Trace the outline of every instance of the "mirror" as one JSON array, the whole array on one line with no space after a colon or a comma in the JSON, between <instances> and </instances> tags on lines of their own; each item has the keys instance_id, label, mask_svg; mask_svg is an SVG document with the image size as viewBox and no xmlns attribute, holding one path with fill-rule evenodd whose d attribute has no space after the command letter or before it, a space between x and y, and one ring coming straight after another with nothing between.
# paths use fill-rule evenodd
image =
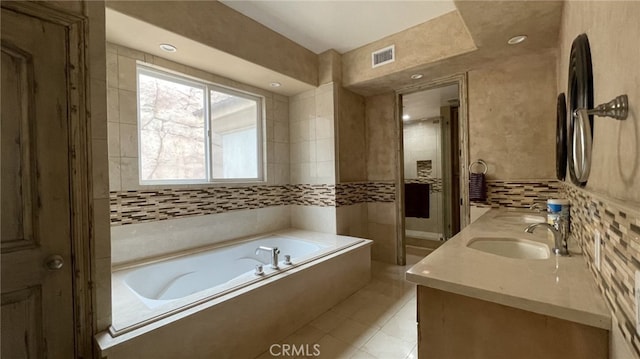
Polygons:
<instances>
[{"instance_id":1,"label":"mirror","mask_svg":"<svg viewBox=\"0 0 640 359\"><path fill-rule=\"evenodd\" d=\"M592 139L591 125L589 120L589 116L586 109L578 109L573 113L574 121L574 128L572 161L574 166L576 179L581 183L586 183L589 176L590 170Z\"/></svg>"},{"instance_id":2,"label":"mirror","mask_svg":"<svg viewBox=\"0 0 640 359\"><path fill-rule=\"evenodd\" d=\"M590 168L593 121L593 116L584 111L575 112L579 109L593 109L593 85L592 66L589 43L586 34L581 34L573 41L570 54L569 67L568 94L568 130L567 134L568 162L570 177L573 183L581 187L586 185L589 176Z\"/></svg>"},{"instance_id":3,"label":"mirror","mask_svg":"<svg viewBox=\"0 0 640 359\"><path fill-rule=\"evenodd\" d=\"M565 94L561 93L557 99L557 115L556 138L556 176L558 180L564 180L566 175L567 159L567 144L566 131L567 123Z\"/></svg>"}]
</instances>

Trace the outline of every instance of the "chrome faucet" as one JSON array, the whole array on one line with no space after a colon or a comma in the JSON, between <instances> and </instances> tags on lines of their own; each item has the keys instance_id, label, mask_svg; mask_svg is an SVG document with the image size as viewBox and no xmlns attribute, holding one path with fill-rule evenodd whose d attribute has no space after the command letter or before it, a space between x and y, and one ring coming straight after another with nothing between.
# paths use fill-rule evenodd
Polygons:
<instances>
[{"instance_id":1,"label":"chrome faucet","mask_svg":"<svg viewBox=\"0 0 640 359\"><path fill-rule=\"evenodd\" d=\"M553 252L557 255L564 256L568 256L570 255L568 250L567 239L568 234L567 221L561 218L556 218L553 225L546 223L535 223L530 225L526 227L524 231L527 233L533 233L537 227L543 227L547 229L553 233L554 239L554 245Z\"/></svg>"},{"instance_id":2,"label":"chrome faucet","mask_svg":"<svg viewBox=\"0 0 640 359\"><path fill-rule=\"evenodd\" d=\"M540 212L546 212L546 208L543 204L539 203L534 203L528 208L531 210L537 211Z\"/></svg>"},{"instance_id":3,"label":"chrome faucet","mask_svg":"<svg viewBox=\"0 0 640 359\"><path fill-rule=\"evenodd\" d=\"M271 248L271 247L260 246L255 250L255 254L258 255L260 251L270 252L271 254L271 263L270 265L272 269L278 269L278 255L281 251L276 247Z\"/></svg>"}]
</instances>

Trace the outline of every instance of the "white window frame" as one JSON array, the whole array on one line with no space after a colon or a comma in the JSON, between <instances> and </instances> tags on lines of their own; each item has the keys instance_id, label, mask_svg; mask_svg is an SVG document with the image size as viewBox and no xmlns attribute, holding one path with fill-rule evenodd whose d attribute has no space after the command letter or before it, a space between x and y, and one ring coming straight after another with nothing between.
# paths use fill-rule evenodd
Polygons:
<instances>
[{"instance_id":1,"label":"white window frame","mask_svg":"<svg viewBox=\"0 0 640 359\"><path fill-rule=\"evenodd\" d=\"M137 118L138 152L138 179L140 185L175 185L226 183L241 183L264 182L264 136L263 132L264 124L264 97L200 79L145 63L138 62L136 66L136 96ZM139 84L140 73L146 75L181 84L204 89L204 129L206 178L193 180L185 179L159 180L143 180L142 175L141 136L141 122ZM256 134L257 178L213 178L213 157L211 131L210 94L211 90L252 100L256 102L258 108L256 122Z\"/></svg>"}]
</instances>

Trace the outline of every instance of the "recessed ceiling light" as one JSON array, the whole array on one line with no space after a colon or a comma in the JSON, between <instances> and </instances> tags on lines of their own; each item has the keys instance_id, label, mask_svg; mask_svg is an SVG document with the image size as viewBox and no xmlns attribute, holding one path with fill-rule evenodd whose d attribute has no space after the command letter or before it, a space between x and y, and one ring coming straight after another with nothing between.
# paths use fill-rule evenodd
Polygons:
<instances>
[{"instance_id":1,"label":"recessed ceiling light","mask_svg":"<svg viewBox=\"0 0 640 359\"><path fill-rule=\"evenodd\" d=\"M159 46L162 50L166 52L170 52L172 53L177 51L177 48L174 46L170 44L163 43L159 45Z\"/></svg>"},{"instance_id":2,"label":"recessed ceiling light","mask_svg":"<svg viewBox=\"0 0 640 359\"><path fill-rule=\"evenodd\" d=\"M414 74L409 77L414 80L420 79L424 76L421 74Z\"/></svg>"},{"instance_id":3,"label":"recessed ceiling light","mask_svg":"<svg viewBox=\"0 0 640 359\"><path fill-rule=\"evenodd\" d=\"M508 40L508 44L513 45L518 44L523 42L527 39L527 35L520 35L512 37Z\"/></svg>"},{"instance_id":4,"label":"recessed ceiling light","mask_svg":"<svg viewBox=\"0 0 640 359\"><path fill-rule=\"evenodd\" d=\"M272 82L268 85L270 85L270 87L278 87L282 86L281 83L277 82Z\"/></svg>"},{"instance_id":5,"label":"recessed ceiling light","mask_svg":"<svg viewBox=\"0 0 640 359\"><path fill-rule=\"evenodd\" d=\"M408 120L410 119L410 115L408 114L404 114L402 117L403 120Z\"/></svg>"}]
</instances>

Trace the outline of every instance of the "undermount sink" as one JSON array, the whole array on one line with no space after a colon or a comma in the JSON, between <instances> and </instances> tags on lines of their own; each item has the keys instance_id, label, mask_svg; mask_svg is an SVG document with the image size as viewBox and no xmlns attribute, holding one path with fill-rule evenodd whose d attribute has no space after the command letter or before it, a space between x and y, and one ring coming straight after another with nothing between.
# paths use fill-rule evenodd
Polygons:
<instances>
[{"instance_id":1,"label":"undermount sink","mask_svg":"<svg viewBox=\"0 0 640 359\"><path fill-rule=\"evenodd\" d=\"M523 259L546 259L550 257L550 252L548 246L544 244L524 239L512 238L490 237L481 237L471 239L467 245L470 248L488 253L510 258Z\"/></svg>"},{"instance_id":2,"label":"undermount sink","mask_svg":"<svg viewBox=\"0 0 640 359\"><path fill-rule=\"evenodd\" d=\"M546 222L545 217L537 215L524 213L504 213L496 216L495 219L500 220L507 221L515 223L523 223L527 224L540 223Z\"/></svg>"}]
</instances>

